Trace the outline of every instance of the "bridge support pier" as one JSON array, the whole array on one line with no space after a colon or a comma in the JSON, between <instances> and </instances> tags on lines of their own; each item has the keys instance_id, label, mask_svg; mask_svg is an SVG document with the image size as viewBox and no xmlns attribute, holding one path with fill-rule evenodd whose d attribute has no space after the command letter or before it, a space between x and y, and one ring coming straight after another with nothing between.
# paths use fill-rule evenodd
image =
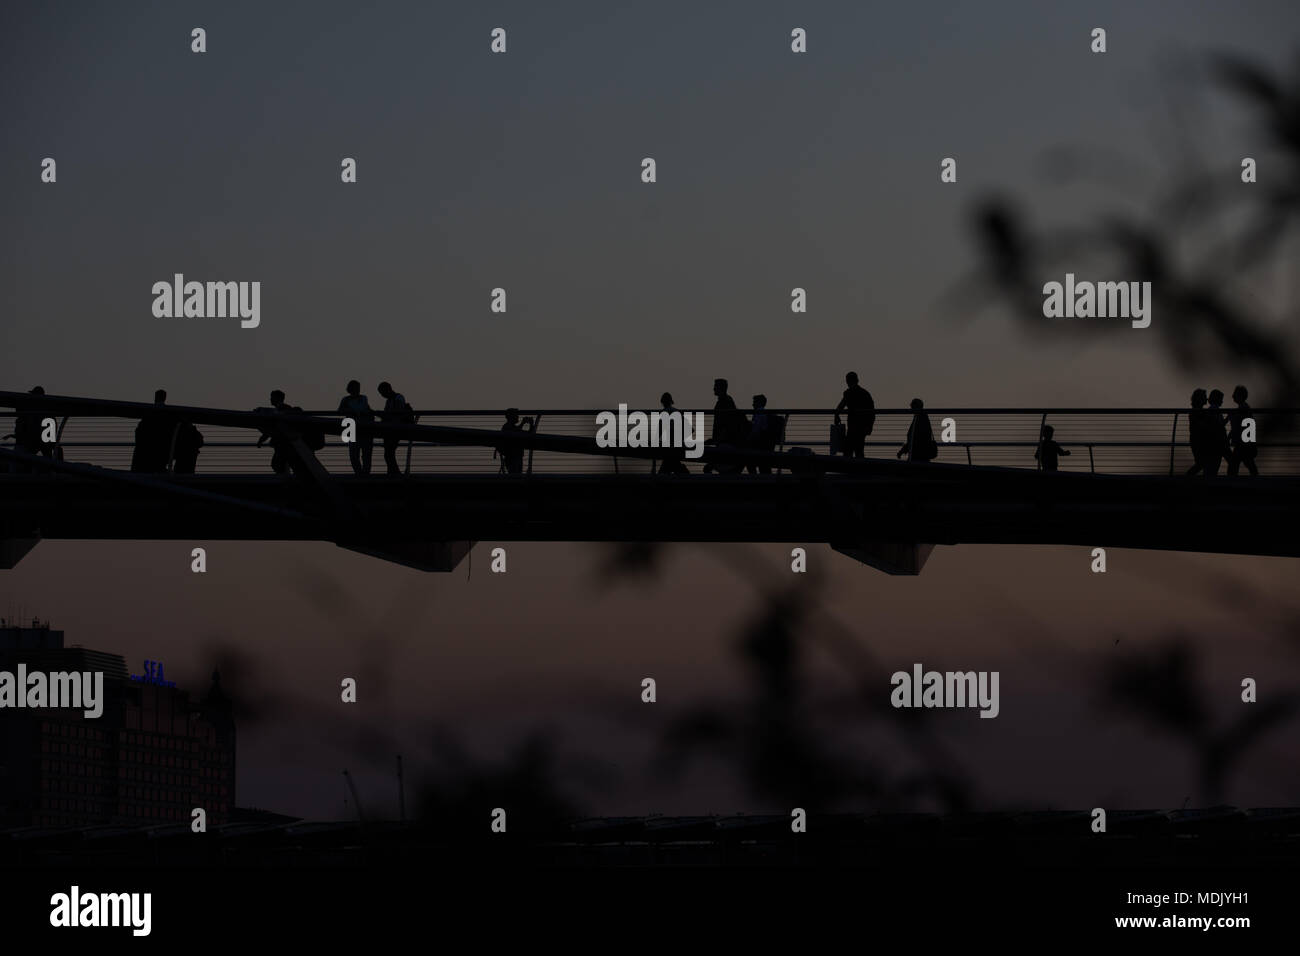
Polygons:
<instances>
[{"instance_id":1,"label":"bridge support pier","mask_svg":"<svg viewBox=\"0 0 1300 956\"><path fill-rule=\"evenodd\" d=\"M339 543L340 547L427 572L449 572L455 569L470 552L477 541L422 541L416 540L388 542L379 544Z\"/></svg>"},{"instance_id":2,"label":"bridge support pier","mask_svg":"<svg viewBox=\"0 0 1300 956\"><path fill-rule=\"evenodd\" d=\"M28 554L40 540L39 536L32 538L0 538L0 569L8 570L14 568L20 560Z\"/></svg>"},{"instance_id":3,"label":"bridge support pier","mask_svg":"<svg viewBox=\"0 0 1300 956\"><path fill-rule=\"evenodd\" d=\"M864 564L892 575L918 575L934 548L933 544L891 541L831 542L832 549Z\"/></svg>"}]
</instances>

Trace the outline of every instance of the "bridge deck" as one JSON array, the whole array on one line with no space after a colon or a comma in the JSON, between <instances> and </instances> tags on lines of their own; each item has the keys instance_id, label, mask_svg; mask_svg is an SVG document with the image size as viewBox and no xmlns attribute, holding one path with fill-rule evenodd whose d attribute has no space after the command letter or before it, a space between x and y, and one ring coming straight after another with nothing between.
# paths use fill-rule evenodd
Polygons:
<instances>
[{"instance_id":1,"label":"bridge deck","mask_svg":"<svg viewBox=\"0 0 1300 956\"><path fill-rule=\"evenodd\" d=\"M366 542L490 540L847 542L885 540L940 544L981 543L1070 544L1300 556L1300 478L1220 479L1203 480L1146 476L1081 476L946 466L900 464L866 476L543 476L420 475L401 479L341 477L334 482L345 504L346 520L292 479L273 476L173 476L158 480L176 490L66 475L0 475L0 533L5 537L148 539L348 540Z\"/></svg>"}]
</instances>

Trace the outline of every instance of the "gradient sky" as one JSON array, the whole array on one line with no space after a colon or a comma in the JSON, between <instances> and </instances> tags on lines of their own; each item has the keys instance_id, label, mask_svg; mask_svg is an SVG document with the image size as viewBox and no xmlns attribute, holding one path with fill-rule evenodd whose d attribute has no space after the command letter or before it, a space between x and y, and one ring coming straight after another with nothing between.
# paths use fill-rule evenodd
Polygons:
<instances>
[{"instance_id":1,"label":"gradient sky","mask_svg":"<svg viewBox=\"0 0 1300 956\"><path fill-rule=\"evenodd\" d=\"M651 402L669 388L682 406L708 406L714 376L789 408L833 404L852 366L882 405L1079 405L1173 405L1204 380L1173 365L1152 333L1030 340L999 305L970 318L941 300L977 263L967 220L974 202L991 193L1014 194L1036 224L1077 221L1115 192L1077 183L1043 160L1057 146L1102 148L1130 161L1127 184L1141 195L1165 182L1171 65L1212 50L1236 50L1273 67L1294 58L1300 11L1292 1L1066 4L655 3L645 5L496 3L5 4L0 14L0 386L142 401L164 386L174 403L249 408L278 386L302 407L333 407L347 379L392 380L417 407L607 407ZM647 744L677 702L744 690L728 637L750 608L751 587L699 549L672 549L660 579L601 592L592 583L603 549L569 544L512 546L508 575L486 574L486 546L476 549L473 575L428 576L318 544L209 543L209 574L189 574L189 543L46 542L0 580L0 606L48 616L74 642L155 659L199 682L220 646L265 717L243 727L239 802L325 817L342 813L340 768L357 759L336 690L340 676L363 676L361 707L416 760L424 722L437 718L491 761L532 728L553 727L572 750L601 753L625 782L588 806L603 813L757 809L713 766L678 787L641 779ZM993 722L946 714L988 798L1091 807L1097 799L1180 806L1193 779L1178 753L1123 721L1104 721L1044 646L1103 657L1178 626L1214 644L1214 687L1228 705L1248 668L1295 677L1297 657L1267 643L1273 622L1262 607L1226 610L1188 580L1243 578L1267 593L1294 583L1294 561L1115 552L1107 576L1091 575L1079 548L940 548L919 580L891 579L817 547L812 558L829 569L827 604L890 664L1003 670L1003 715ZM178 271L193 279L262 281L262 326L243 331L235 320L155 319L150 286ZM1211 165L1264 154L1233 113L1211 100L1197 141ZM1300 782L1276 773L1277 752L1244 764L1234 799L1245 804L1300 801ZM648 717L636 696L643 675L659 679L661 708ZM353 767L381 807L386 777ZM1108 29L1110 53L1089 53L1091 27ZM808 30L809 54L789 53L791 27ZM359 183L339 183L341 157L358 159ZM958 184L938 182L942 157L958 158ZM1270 300L1296 284L1290 274L1256 290ZM789 312L791 287L808 289L809 313ZM493 26L508 29L508 54L488 52ZM43 157L57 158L58 185L38 182ZM191 27L207 28L208 53L190 53ZM509 312L488 311L494 286L508 289ZM658 160L658 183L639 182L643 156ZM402 622L385 641L374 633L388 611ZM1227 388L1251 370L1224 367L1214 379ZM816 663L819 686L835 687L835 668ZM596 702L625 700L629 711L612 717ZM778 570L789 548L759 549Z\"/></svg>"}]
</instances>

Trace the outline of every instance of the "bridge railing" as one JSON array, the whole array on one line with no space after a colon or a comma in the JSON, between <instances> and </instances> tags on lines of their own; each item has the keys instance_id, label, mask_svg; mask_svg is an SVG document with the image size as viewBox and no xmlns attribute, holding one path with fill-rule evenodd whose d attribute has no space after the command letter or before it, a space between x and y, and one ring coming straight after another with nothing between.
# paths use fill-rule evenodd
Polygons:
<instances>
[{"instance_id":1,"label":"bridge railing","mask_svg":"<svg viewBox=\"0 0 1300 956\"><path fill-rule=\"evenodd\" d=\"M1071 454L1060 459L1060 471L1105 474L1180 474L1193 464L1187 409L926 408L942 463L1036 469L1035 453L1043 424L1055 426L1054 440ZM502 471L502 462L488 443L504 422L501 410L417 410L418 423L484 431L484 445L451 444L404 438L398 448L399 467L410 474L481 474ZM65 460L125 470L130 468L137 417L88 412L69 415L56 409L48 414L56 420L59 452ZM199 425L205 441L198 462L198 474L264 474L270 471L271 448L256 448L256 433L251 426ZM1252 409L1257 435L1257 466L1263 475L1300 475L1300 409ZM524 470L531 474L578 474L649 473L656 465L649 459L525 449ZM770 409L767 414L785 419L784 439L776 445L777 452L800 448L821 455L828 454L834 409ZM520 409L521 415L534 418L537 434L593 439L597 432L596 417L603 409ZM865 444L866 457L893 460L904 442L914 413L911 409L876 409L874 427ZM332 434L316 458L331 473L351 474L347 446ZM374 440L372 474L384 473L383 440ZM0 410L0 436L15 432L15 413ZM306 413L337 423L342 416L332 410ZM706 437L712 434L713 409L700 409L704 416ZM24 414L45 417L39 404L24 404ZM701 471L699 463L683 458L691 473ZM12 438L0 443L13 448Z\"/></svg>"}]
</instances>

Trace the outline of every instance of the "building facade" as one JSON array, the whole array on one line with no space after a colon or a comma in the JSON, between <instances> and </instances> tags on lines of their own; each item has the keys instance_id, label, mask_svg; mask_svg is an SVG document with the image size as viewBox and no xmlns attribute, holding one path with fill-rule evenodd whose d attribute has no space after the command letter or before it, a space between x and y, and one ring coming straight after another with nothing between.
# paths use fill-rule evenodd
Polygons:
<instances>
[{"instance_id":1,"label":"building facade","mask_svg":"<svg viewBox=\"0 0 1300 956\"><path fill-rule=\"evenodd\" d=\"M162 680L148 661L141 675L130 675L122 656L63 644L63 633L34 620L29 627L0 622L0 671L14 672L20 661L30 671L103 671L103 712L99 718L87 718L81 709L0 707L0 827L28 826L155 825L189 822L194 808L204 808L209 826L230 821L235 802L236 733L231 705L215 672L208 692L199 700Z\"/></svg>"}]
</instances>

